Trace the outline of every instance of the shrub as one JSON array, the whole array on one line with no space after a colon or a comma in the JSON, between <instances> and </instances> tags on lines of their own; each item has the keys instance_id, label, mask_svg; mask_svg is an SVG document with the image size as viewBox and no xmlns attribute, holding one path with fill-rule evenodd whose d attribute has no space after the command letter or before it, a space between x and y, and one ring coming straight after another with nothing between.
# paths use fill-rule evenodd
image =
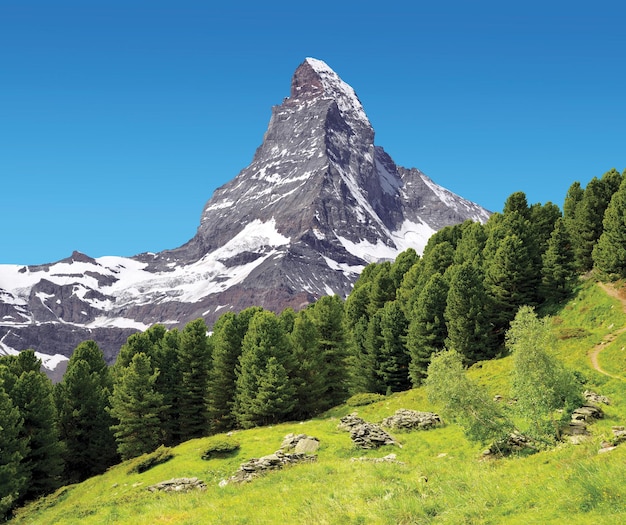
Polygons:
<instances>
[{"instance_id":1,"label":"shrub","mask_svg":"<svg viewBox=\"0 0 626 525\"><path fill-rule=\"evenodd\" d=\"M153 452L145 454L136 458L131 462L128 470L128 474L138 473L142 473L159 464L166 462L175 457L170 448L162 445Z\"/></svg>"},{"instance_id":2,"label":"shrub","mask_svg":"<svg viewBox=\"0 0 626 525\"><path fill-rule=\"evenodd\" d=\"M210 440L209 444L202 455L202 459L207 460L217 458L223 458L232 454L238 450L240 446L238 441L221 438L215 438Z\"/></svg>"},{"instance_id":3,"label":"shrub","mask_svg":"<svg viewBox=\"0 0 626 525\"><path fill-rule=\"evenodd\" d=\"M371 404L382 400L386 397L384 395L375 393L360 393L354 395L347 400L346 403L349 406L356 407Z\"/></svg>"}]
</instances>

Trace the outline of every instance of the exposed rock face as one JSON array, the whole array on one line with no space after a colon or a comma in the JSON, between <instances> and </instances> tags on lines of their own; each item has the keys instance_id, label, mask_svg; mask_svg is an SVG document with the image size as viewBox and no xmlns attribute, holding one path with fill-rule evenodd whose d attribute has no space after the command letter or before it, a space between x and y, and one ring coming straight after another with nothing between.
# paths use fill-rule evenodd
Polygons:
<instances>
[{"instance_id":1,"label":"exposed rock face","mask_svg":"<svg viewBox=\"0 0 626 525\"><path fill-rule=\"evenodd\" d=\"M294 73L289 97L273 109L269 126L251 164L230 182L216 190L204 208L196 235L182 247L156 254L146 253L131 258L115 257L92 258L77 252L57 263L27 267L0 265L0 353L32 348L41 353L69 356L79 340L95 339L111 363L128 334L158 322L174 328L202 316L210 325L228 309L236 311L255 304L278 312L289 306L298 309L325 294L347 295L364 265L392 258L410 246L421 252L429 236L438 229L470 219L485 222L490 212L437 185L417 169L399 168L382 148L375 145L373 129L354 90L323 62L307 58ZM42 325L56 330L56 337L39 337Z\"/></svg>"}]
</instances>

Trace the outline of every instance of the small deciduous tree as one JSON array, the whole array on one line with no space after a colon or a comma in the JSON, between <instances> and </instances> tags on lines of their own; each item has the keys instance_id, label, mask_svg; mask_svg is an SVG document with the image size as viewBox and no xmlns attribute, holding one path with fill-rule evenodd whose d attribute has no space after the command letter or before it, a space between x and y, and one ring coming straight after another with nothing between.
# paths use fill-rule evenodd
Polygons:
<instances>
[{"instance_id":1,"label":"small deciduous tree","mask_svg":"<svg viewBox=\"0 0 626 525\"><path fill-rule=\"evenodd\" d=\"M462 355L454 350L445 350L434 355L428 368L428 375L425 381L425 385L428 397L430 401L442 407L444 416L462 427L468 439L482 443L500 440L513 430L513 425L503 412L501 406L490 396L486 390L468 377L464 368Z\"/></svg>"},{"instance_id":2,"label":"small deciduous tree","mask_svg":"<svg viewBox=\"0 0 626 525\"><path fill-rule=\"evenodd\" d=\"M527 428L523 430L536 439L551 441L559 434L559 422L563 416L557 413L557 409L565 409L565 418L574 409L582 404L581 387L573 373L566 369L564 365L548 352L553 342L547 319L540 319L532 307L524 306L519 309L506 335L506 346L511 351L513 360L512 385L512 395L517 401L515 409L526 422Z\"/></svg>"}]
</instances>

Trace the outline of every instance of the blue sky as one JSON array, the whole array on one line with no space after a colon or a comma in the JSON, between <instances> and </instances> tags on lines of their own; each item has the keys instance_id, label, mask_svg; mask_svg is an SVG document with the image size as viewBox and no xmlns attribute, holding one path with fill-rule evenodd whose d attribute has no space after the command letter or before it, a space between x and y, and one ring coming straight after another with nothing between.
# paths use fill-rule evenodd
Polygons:
<instances>
[{"instance_id":1,"label":"blue sky","mask_svg":"<svg viewBox=\"0 0 626 525\"><path fill-rule=\"evenodd\" d=\"M530 203L551 201L561 206L568 187L575 179L584 184L611 168L626 169L626 9L621 2L531 1L518 2L402 1L231 2L228 6L214 7L205 1L47 1L0 0L0 263L33 264L56 261L78 250L93 256L135 254L180 246L195 234L203 206L215 190L248 165L267 128L272 108L288 96L292 72L308 56L323 60L355 89L375 130L376 140L400 166L419 168L439 184L496 212L513 191L524 191Z\"/></svg>"}]
</instances>

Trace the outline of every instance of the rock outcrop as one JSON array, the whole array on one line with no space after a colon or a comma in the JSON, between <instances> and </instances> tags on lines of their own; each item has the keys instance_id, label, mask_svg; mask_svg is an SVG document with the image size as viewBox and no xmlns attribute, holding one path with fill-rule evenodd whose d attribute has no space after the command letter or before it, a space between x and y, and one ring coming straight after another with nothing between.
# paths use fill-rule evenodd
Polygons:
<instances>
[{"instance_id":1,"label":"rock outcrop","mask_svg":"<svg viewBox=\"0 0 626 525\"><path fill-rule=\"evenodd\" d=\"M187 492L193 490L206 490L206 484L201 480L196 477L192 477L190 478L175 478L157 483L157 484L147 487L147 490L154 492Z\"/></svg>"}]
</instances>

